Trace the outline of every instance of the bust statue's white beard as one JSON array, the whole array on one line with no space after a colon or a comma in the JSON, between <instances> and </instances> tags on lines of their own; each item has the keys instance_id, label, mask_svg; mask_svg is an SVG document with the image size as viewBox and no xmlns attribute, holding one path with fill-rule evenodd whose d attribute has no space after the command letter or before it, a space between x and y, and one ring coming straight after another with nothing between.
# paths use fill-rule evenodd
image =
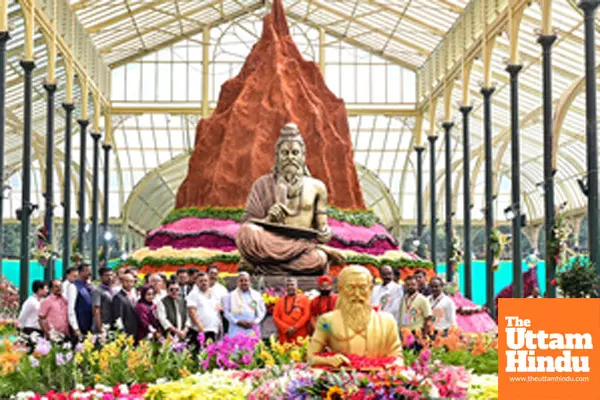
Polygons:
<instances>
[{"instance_id":1,"label":"bust statue's white beard","mask_svg":"<svg viewBox=\"0 0 600 400\"><path fill-rule=\"evenodd\" d=\"M342 296L340 296L336 305L336 308L340 310L345 324L356 333L362 332L366 330L368 326L371 314L371 305L369 300L362 302L350 302Z\"/></svg>"}]
</instances>

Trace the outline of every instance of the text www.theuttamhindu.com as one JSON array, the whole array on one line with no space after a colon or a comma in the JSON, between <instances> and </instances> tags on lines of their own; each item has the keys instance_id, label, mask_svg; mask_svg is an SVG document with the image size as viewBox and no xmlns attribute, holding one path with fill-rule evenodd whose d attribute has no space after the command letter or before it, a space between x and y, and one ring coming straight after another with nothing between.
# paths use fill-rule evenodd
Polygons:
<instances>
[{"instance_id":1,"label":"text www.theuttamhindu.com","mask_svg":"<svg viewBox=\"0 0 600 400\"><path fill-rule=\"evenodd\" d=\"M584 377L578 376L526 376L522 377L509 377L510 382L581 382L581 383L589 381L589 377L585 376Z\"/></svg>"}]
</instances>

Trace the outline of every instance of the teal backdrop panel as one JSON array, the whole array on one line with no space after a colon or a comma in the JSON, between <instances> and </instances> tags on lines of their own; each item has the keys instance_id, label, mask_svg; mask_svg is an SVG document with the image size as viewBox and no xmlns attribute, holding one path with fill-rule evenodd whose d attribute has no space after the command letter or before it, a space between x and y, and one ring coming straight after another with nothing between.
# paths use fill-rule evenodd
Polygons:
<instances>
[{"instance_id":1,"label":"teal backdrop panel","mask_svg":"<svg viewBox=\"0 0 600 400\"><path fill-rule=\"evenodd\" d=\"M473 283L473 301L480 306L486 303L485 293L486 283L486 278L485 261L472 261ZM495 273L494 296L498 294L503 288L511 284L513 279L512 266L512 261L504 261L500 263L500 269ZM18 260L3 260L3 271L8 280L19 286L19 274L20 264ZM43 280L44 268L36 261L30 261L30 278L29 291L31 291L31 283L35 280ZM541 292L545 294L545 262L539 261L537 267L538 282ZM464 271L463 264L460 264L458 273L460 281L461 291L464 296ZM56 277L63 278L62 260L56 260L55 263ZM437 271L440 273L446 273L446 264L437 264ZM109 267L114 267L120 260L113 260L109 262ZM523 261L523 272L529 270L529 266Z\"/></svg>"},{"instance_id":2,"label":"teal backdrop panel","mask_svg":"<svg viewBox=\"0 0 600 400\"><path fill-rule=\"evenodd\" d=\"M20 260L2 260L2 269L3 273L7 279L18 287L20 286ZM44 280L44 267L35 260L30 260L30 273L29 292L31 295L31 287L34 280ZM61 259L55 261L55 274L57 278L62 279L63 277L63 264ZM118 260L109 261L109 267L112 267L120 261Z\"/></svg>"},{"instance_id":3,"label":"teal backdrop panel","mask_svg":"<svg viewBox=\"0 0 600 400\"><path fill-rule=\"evenodd\" d=\"M485 261L472 261L472 283L473 301L480 306L486 304L486 266ZM512 283L513 280L512 261L504 261L499 263L499 268L494 274L494 297L504 288ZM546 289L545 261L538 261L537 266L537 270L538 284L543 295ZM463 263L461 263L458 270L460 282L461 292L464 296L465 279ZM438 264L437 269L438 273L446 273L446 264ZM523 272L529 271L530 267L523 260L522 267Z\"/></svg>"}]
</instances>

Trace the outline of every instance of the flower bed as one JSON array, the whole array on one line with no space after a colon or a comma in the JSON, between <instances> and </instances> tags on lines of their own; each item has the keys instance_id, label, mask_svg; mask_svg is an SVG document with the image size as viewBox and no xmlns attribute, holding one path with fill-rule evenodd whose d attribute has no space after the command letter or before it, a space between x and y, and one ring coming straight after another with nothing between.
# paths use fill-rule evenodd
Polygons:
<instances>
[{"instance_id":1,"label":"flower bed","mask_svg":"<svg viewBox=\"0 0 600 400\"><path fill-rule=\"evenodd\" d=\"M405 349L404 358L407 368L388 367L385 371L369 372L359 371L349 372L307 368L306 361L308 338L301 340L299 344L280 344L275 340L262 340L256 335L227 337L216 343L207 343L205 349L194 357L182 343L176 340L157 342L142 341L138 346L133 346L133 340L121 334L102 338L89 337L73 351L70 346L56 345L39 338L34 354L28 356L23 349L6 341L0 347L0 398L9 399L20 391L42 394L54 390L63 394L51 393L58 399L76 398L79 394L74 389L101 387L113 389L123 384L131 386L141 382L150 384L146 398L163 400L190 399L177 393L203 394L201 398L243 398L252 395L257 399L267 398L285 398L284 393L305 390L295 387L304 382L302 387L311 388L304 398L314 398L314 393L351 398L368 398L378 392L393 390L398 394L415 395L417 399L439 393L441 397L451 397L447 393L455 393L457 398L464 398L464 390L472 381L468 395L474 399L493 398L495 381L493 376L475 379L471 376L497 373L498 364L497 343L493 335L465 335L454 329L446 338L439 337L432 341L410 335L404 332L404 344L406 348L416 340L421 340L425 350L419 354ZM387 364L381 360L374 361L359 357L350 357L355 367L359 369ZM114 392L101 399L123 398L132 400L136 397L115 397ZM308 386L302 379L312 382ZM335 385L343 390L341 395Z\"/></svg>"}]
</instances>

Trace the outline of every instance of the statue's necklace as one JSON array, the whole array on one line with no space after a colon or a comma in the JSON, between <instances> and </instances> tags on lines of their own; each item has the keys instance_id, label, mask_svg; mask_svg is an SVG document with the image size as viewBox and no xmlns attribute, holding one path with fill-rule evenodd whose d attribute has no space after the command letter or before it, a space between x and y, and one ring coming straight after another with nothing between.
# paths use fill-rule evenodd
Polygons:
<instances>
[{"instance_id":1,"label":"statue's necklace","mask_svg":"<svg viewBox=\"0 0 600 400\"><path fill-rule=\"evenodd\" d=\"M287 300L289 296L286 296L284 299L284 311L286 315L290 315L293 311L295 307L296 299L297 296L293 296L293 300L291 308L290 308L288 312L287 304Z\"/></svg>"}]
</instances>

